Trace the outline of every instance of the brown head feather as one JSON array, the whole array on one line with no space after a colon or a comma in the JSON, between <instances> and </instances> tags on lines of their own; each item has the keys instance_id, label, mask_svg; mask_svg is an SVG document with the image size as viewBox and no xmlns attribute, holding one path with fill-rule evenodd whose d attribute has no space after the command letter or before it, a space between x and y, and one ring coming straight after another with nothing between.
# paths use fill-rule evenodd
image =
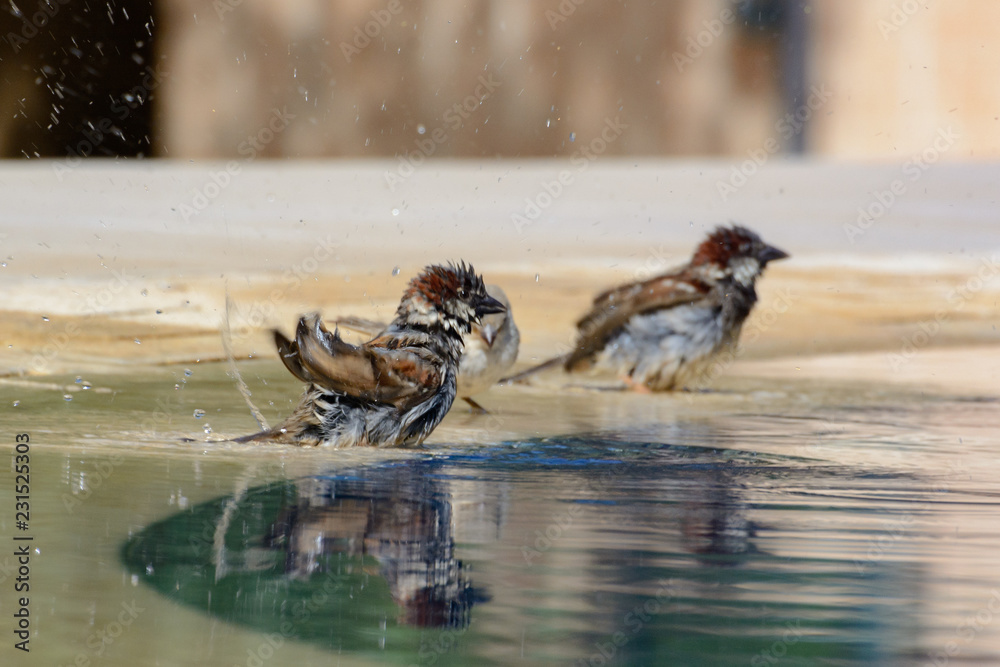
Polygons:
<instances>
[{"instance_id":1,"label":"brown head feather","mask_svg":"<svg viewBox=\"0 0 1000 667\"><path fill-rule=\"evenodd\" d=\"M457 265L450 263L444 266L438 265L427 266L423 271L411 280L404 294L404 300L409 297L420 297L430 305L440 308L447 300L464 298L464 295L485 292L485 287L481 278L476 273L473 266L462 262Z\"/></svg>"},{"instance_id":2,"label":"brown head feather","mask_svg":"<svg viewBox=\"0 0 1000 667\"><path fill-rule=\"evenodd\" d=\"M755 233L745 227L739 226L728 227L718 226L697 248L691 261L691 266L699 266L712 263L725 267L733 257L748 255L752 252L755 246L763 244L760 237Z\"/></svg>"}]
</instances>

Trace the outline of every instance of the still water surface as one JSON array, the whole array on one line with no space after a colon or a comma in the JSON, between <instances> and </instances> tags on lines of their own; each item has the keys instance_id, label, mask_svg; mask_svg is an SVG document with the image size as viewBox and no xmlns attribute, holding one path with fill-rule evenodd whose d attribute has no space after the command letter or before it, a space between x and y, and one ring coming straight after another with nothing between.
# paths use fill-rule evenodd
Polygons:
<instances>
[{"instance_id":1,"label":"still water surface","mask_svg":"<svg viewBox=\"0 0 1000 667\"><path fill-rule=\"evenodd\" d=\"M943 665L1000 664L1000 456L1000 405L991 398L910 393L900 389L783 383L764 392L735 380L717 392L654 397L575 388L563 392L507 387L482 397L494 414L481 417L456 409L425 447L412 451L347 451L272 449L205 441L255 429L221 366L158 369L139 376L121 374L0 385L1 416L7 455L17 432L31 434L31 660L3 641L2 664L213 665L502 665ZM274 363L249 364L255 398L273 419L287 412L298 390ZM1 536L14 536L12 484L2 485ZM13 604L9 557L0 557L0 606Z\"/></svg>"}]
</instances>

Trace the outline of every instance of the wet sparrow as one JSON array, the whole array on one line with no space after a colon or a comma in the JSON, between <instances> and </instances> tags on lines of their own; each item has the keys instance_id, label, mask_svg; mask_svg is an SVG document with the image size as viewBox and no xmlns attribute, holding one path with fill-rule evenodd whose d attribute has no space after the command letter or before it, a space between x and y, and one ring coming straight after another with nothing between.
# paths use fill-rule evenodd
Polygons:
<instances>
[{"instance_id":1,"label":"wet sparrow","mask_svg":"<svg viewBox=\"0 0 1000 667\"><path fill-rule=\"evenodd\" d=\"M507 309L503 312L484 315L480 324L473 324L471 332L464 337L464 352L460 361L456 393L475 410L486 412L472 397L489 389L512 367L516 360L519 346L519 331L514 321L507 296L498 285L486 285L486 292L498 301ZM335 321L338 327L350 329L369 336L374 336L385 328L386 324L355 317L345 317Z\"/></svg>"},{"instance_id":2,"label":"wet sparrow","mask_svg":"<svg viewBox=\"0 0 1000 667\"><path fill-rule=\"evenodd\" d=\"M344 342L337 332L329 333L316 313L300 318L294 342L275 330L275 339L281 359L291 373L308 385L294 413L281 425L238 441L274 441L309 446L325 445L335 447L364 446L386 447L419 445L447 414L455 397L459 361L464 348L463 338L484 315L503 312L504 306L486 293L485 285L471 265L430 266L411 281L389 326L373 339L357 347Z\"/></svg>"},{"instance_id":3,"label":"wet sparrow","mask_svg":"<svg viewBox=\"0 0 1000 667\"><path fill-rule=\"evenodd\" d=\"M574 350L510 378L517 380L544 368L560 364L570 373L594 367L615 370L634 389L660 391L684 388L703 378L716 358L736 347L742 326L757 300L755 282L769 262L788 257L786 253L763 242L757 234L744 227L718 227L697 248L690 262L677 270L648 280L622 285L596 296L591 310L577 322L578 334Z\"/></svg>"}]
</instances>

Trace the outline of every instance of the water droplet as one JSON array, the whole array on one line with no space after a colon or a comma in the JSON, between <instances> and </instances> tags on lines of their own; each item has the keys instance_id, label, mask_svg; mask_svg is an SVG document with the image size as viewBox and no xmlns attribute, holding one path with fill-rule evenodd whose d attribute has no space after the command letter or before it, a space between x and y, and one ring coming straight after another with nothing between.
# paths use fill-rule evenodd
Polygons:
<instances>
[{"instance_id":1,"label":"water droplet","mask_svg":"<svg viewBox=\"0 0 1000 667\"><path fill-rule=\"evenodd\" d=\"M0 262L0 266L4 267L5 269L7 266L7 262Z\"/></svg>"},{"instance_id":2,"label":"water droplet","mask_svg":"<svg viewBox=\"0 0 1000 667\"><path fill-rule=\"evenodd\" d=\"M77 376L75 379L75 383L77 384L81 384L83 381L82 377L81 376Z\"/></svg>"},{"instance_id":3,"label":"water droplet","mask_svg":"<svg viewBox=\"0 0 1000 667\"><path fill-rule=\"evenodd\" d=\"M18 407L20 403L20 401L19 400L15 400L14 402L13 400L13 407Z\"/></svg>"},{"instance_id":4,"label":"water droplet","mask_svg":"<svg viewBox=\"0 0 1000 667\"><path fill-rule=\"evenodd\" d=\"M399 275L400 271L400 267L396 266L392 269L392 276L395 276Z\"/></svg>"},{"instance_id":5,"label":"water droplet","mask_svg":"<svg viewBox=\"0 0 1000 667\"><path fill-rule=\"evenodd\" d=\"M187 368L185 368L184 371L184 375L188 377L192 376L194 372Z\"/></svg>"},{"instance_id":6,"label":"water droplet","mask_svg":"<svg viewBox=\"0 0 1000 667\"><path fill-rule=\"evenodd\" d=\"M269 193L266 195L266 199L269 203L273 203L276 199L274 194L273 193Z\"/></svg>"},{"instance_id":7,"label":"water droplet","mask_svg":"<svg viewBox=\"0 0 1000 667\"><path fill-rule=\"evenodd\" d=\"M571 132L569 136L569 138L571 142L575 142L576 135L575 132Z\"/></svg>"},{"instance_id":8,"label":"water droplet","mask_svg":"<svg viewBox=\"0 0 1000 667\"><path fill-rule=\"evenodd\" d=\"M162 314L163 311L159 309L158 309L154 312L157 314Z\"/></svg>"},{"instance_id":9,"label":"water droplet","mask_svg":"<svg viewBox=\"0 0 1000 667\"><path fill-rule=\"evenodd\" d=\"M393 216L398 216L400 212L398 208L393 208L391 212Z\"/></svg>"},{"instance_id":10,"label":"water droplet","mask_svg":"<svg viewBox=\"0 0 1000 667\"><path fill-rule=\"evenodd\" d=\"M418 134L422 135L426 133L426 127L422 124L418 124L417 129Z\"/></svg>"},{"instance_id":11,"label":"water droplet","mask_svg":"<svg viewBox=\"0 0 1000 667\"><path fill-rule=\"evenodd\" d=\"M64 400L68 402L73 400L73 399L72 395L68 394L64 394L63 397Z\"/></svg>"},{"instance_id":12,"label":"water droplet","mask_svg":"<svg viewBox=\"0 0 1000 667\"><path fill-rule=\"evenodd\" d=\"M210 434L212 433L212 429L210 425L209 424L205 424L204 428L203 426L203 430L206 434Z\"/></svg>"},{"instance_id":13,"label":"water droplet","mask_svg":"<svg viewBox=\"0 0 1000 667\"><path fill-rule=\"evenodd\" d=\"M540 275L537 273L536 272L534 279L535 277L535 282L538 283L540 279Z\"/></svg>"},{"instance_id":14,"label":"water droplet","mask_svg":"<svg viewBox=\"0 0 1000 667\"><path fill-rule=\"evenodd\" d=\"M135 338L134 341L135 344L140 345L141 345L141 341L139 338Z\"/></svg>"},{"instance_id":15,"label":"water droplet","mask_svg":"<svg viewBox=\"0 0 1000 667\"><path fill-rule=\"evenodd\" d=\"M194 418L199 419L200 419L206 415L206 411L202 409L195 409L193 413Z\"/></svg>"},{"instance_id":16,"label":"water droplet","mask_svg":"<svg viewBox=\"0 0 1000 667\"><path fill-rule=\"evenodd\" d=\"M42 316L42 320L45 322L49 322L50 321L49 317L45 316Z\"/></svg>"},{"instance_id":17,"label":"water droplet","mask_svg":"<svg viewBox=\"0 0 1000 667\"><path fill-rule=\"evenodd\" d=\"M546 126L547 128L551 126L551 119L547 119L546 122Z\"/></svg>"},{"instance_id":18,"label":"water droplet","mask_svg":"<svg viewBox=\"0 0 1000 667\"><path fill-rule=\"evenodd\" d=\"M141 290L140 294L144 297L148 295L148 291L145 288Z\"/></svg>"},{"instance_id":19,"label":"water droplet","mask_svg":"<svg viewBox=\"0 0 1000 667\"><path fill-rule=\"evenodd\" d=\"M87 381L84 381L81 385L82 390L87 390L91 389L93 385Z\"/></svg>"}]
</instances>

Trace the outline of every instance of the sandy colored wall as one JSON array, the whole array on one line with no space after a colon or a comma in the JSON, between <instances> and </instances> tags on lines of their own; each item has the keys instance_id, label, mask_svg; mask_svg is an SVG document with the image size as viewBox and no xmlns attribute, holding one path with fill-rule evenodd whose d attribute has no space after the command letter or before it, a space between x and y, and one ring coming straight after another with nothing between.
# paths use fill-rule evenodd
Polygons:
<instances>
[{"instance_id":1,"label":"sandy colored wall","mask_svg":"<svg viewBox=\"0 0 1000 667\"><path fill-rule=\"evenodd\" d=\"M415 144L439 131L434 154L451 156L568 156L618 118L628 129L605 149L608 154L721 154L759 144L778 111L771 43L742 37L730 0L654 3L638 8L617 3L548 0L544 2L359 0L352 2L243 0L238 5L185 0L163 6L161 45L172 74L159 101L163 143L168 155L199 157L236 155L244 141L269 123L275 108L296 116L287 129L264 147L264 154L288 156L389 156L422 150ZM691 39L703 42L689 62L678 61Z\"/></svg>"},{"instance_id":2,"label":"sandy colored wall","mask_svg":"<svg viewBox=\"0 0 1000 667\"><path fill-rule=\"evenodd\" d=\"M0 153L7 156L152 155L186 159L234 157L468 157L570 156L614 125L622 129L600 151L609 155L716 155L745 159L749 152L799 152L850 159L905 160L944 141L940 134L965 138L963 151L952 150L957 141L931 153L946 160L1000 157L1000 42L995 37L1000 7L994 0L923 2L916 0L672 0L668 2L441 0L182 0L121 0L110 13L83 4L57 3L47 12L0 8L0 122ZM807 120L788 124L789 112Z\"/></svg>"},{"instance_id":3,"label":"sandy colored wall","mask_svg":"<svg viewBox=\"0 0 1000 667\"><path fill-rule=\"evenodd\" d=\"M948 2L919 2L911 0L817 2L813 23L814 45L812 77L835 93L826 113L817 118L814 130L816 152L840 157L902 159L931 148L941 132L950 128L965 139L975 139L962 151L944 151L945 159L994 158L1000 157L1000 42L997 38L997 26L1000 22L1000 4L986 0L952 0Z\"/></svg>"}]
</instances>

